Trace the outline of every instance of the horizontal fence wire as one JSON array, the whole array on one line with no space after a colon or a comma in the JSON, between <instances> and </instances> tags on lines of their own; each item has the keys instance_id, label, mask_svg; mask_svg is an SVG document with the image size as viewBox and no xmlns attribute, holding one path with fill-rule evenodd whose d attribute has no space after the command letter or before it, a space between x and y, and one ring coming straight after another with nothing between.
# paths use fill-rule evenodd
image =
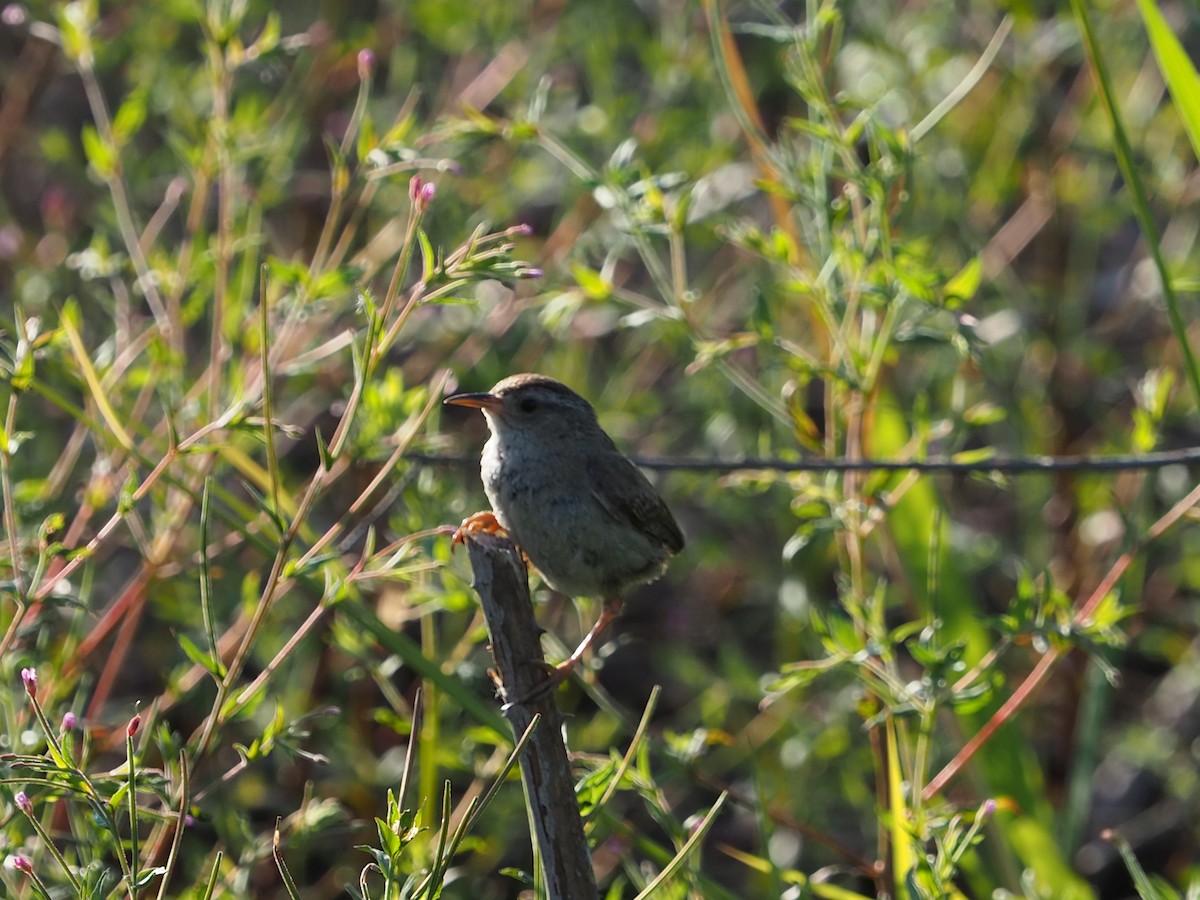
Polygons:
<instances>
[{"instance_id":1,"label":"horizontal fence wire","mask_svg":"<svg viewBox=\"0 0 1200 900\"><path fill-rule=\"evenodd\" d=\"M651 470L723 473L762 471L793 472L870 472L874 471L1017 474L1080 471L1127 471L1160 469L1170 466L1200 464L1200 446L1138 454L1003 457L957 459L953 457L934 457L905 460L827 458L813 457L796 460L770 458L721 459L629 457L638 465ZM416 453L405 454L406 460L424 465L474 466L479 464L479 455Z\"/></svg>"}]
</instances>

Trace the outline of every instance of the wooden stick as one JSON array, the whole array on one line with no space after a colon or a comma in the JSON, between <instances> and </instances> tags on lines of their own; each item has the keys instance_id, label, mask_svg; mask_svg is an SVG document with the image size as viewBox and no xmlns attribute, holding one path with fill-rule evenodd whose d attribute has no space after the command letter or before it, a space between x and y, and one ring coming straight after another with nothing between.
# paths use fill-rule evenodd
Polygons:
<instances>
[{"instance_id":1,"label":"wooden stick","mask_svg":"<svg viewBox=\"0 0 1200 900\"><path fill-rule=\"evenodd\" d=\"M549 678L530 599L526 570L519 553L508 539L484 533L469 534L466 543L474 576L474 587L479 595L492 643L492 650L503 693L511 698L531 697L527 703L507 705L503 712L517 738L523 733L537 713L543 717L519 763L550 900L598 900L598 893L574 788L560 716L551 692L537 690Z\"/></svg>"}]
</instances>

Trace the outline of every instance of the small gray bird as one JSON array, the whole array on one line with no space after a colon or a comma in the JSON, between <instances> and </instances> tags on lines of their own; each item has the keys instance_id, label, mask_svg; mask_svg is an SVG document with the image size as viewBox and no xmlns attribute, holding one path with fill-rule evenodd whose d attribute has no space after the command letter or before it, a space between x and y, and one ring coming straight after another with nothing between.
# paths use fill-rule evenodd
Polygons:
<instances>
[{"instance_id":1,"label":"small gray bird","mask_svg":"<svg viewBox=\"0 0 1200 900\"><path fill-rule=\"evenodd\" d=\"M470 531L506 531L551 587L567 595L601 597L604 611L577 649L558 668L558 681L572 670L595 639L621 610L623 596L631 587L660 578L670 557L684 548L684 536L667 506L640 470L622 454L600 426L593 408L584 398L551 377L523 373L503 379L489 392L455 394L444 403L482 409L491 432L481 459L482 480L494 513L479 513L465 520L455 537L458 542Z\"/></svg>"}]
</instances>

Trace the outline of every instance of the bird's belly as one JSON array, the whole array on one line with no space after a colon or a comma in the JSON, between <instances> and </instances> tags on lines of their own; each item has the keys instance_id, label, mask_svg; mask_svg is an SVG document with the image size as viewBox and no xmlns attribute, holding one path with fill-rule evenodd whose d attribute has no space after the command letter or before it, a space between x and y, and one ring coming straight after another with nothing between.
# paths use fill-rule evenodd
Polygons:
<instances>
[{"instance_id":1,"label":"bird's belly","mask_svg":"<svg viewBox=\"0 0 1200 900\"><path fill-rule=\"evenodd\" d=\"M659 576L669 556L664 548L631 526L616 521L595 501L587 487L558 478L538 478L539 472L522 465L520 479L509 478L500 459L485 467L484 486L497 518L552 588L572 596L617 596L632 586Z\"/></svg>"}]
</instances>

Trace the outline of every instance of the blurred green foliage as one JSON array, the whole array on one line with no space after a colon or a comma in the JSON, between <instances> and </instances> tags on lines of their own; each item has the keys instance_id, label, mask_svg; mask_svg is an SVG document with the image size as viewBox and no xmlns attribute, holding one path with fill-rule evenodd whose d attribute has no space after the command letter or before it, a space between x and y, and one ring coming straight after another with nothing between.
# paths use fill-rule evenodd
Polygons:
<instances>
[{"instance_id":1,"label":"blurred green foliage","mask_svg":"<svg viewBox=\"0 0 1200 900\"><path fill-rule=\"evenodd\" d=\"M765 461L735 470L663 468L659 480L690 541L664 581L642 589L580 683L560 689L598 880L607 897L633 897L667 871L654 897L1166 896L1194 881L1197 630L1193 464L1134 470L1001 474L990 458L1142 453L1197 445L1195 367L1187 350L1197 284L1195 10L1182 4L727 3L262 3L252 0L77 2L0 9L0 629L0 811L5 896L514 897L539 885L508 730L493 697L485 628L445 528L484 504L474 466L485 423L439 408L452 383L479 390L518 370L551 373L589 398L620 445L642 457ZM973 473L790 471L776 462L821 458L976 461ZM573 644L596 610L537 590L551 654Z\"/></svg>"}]
</instances>

